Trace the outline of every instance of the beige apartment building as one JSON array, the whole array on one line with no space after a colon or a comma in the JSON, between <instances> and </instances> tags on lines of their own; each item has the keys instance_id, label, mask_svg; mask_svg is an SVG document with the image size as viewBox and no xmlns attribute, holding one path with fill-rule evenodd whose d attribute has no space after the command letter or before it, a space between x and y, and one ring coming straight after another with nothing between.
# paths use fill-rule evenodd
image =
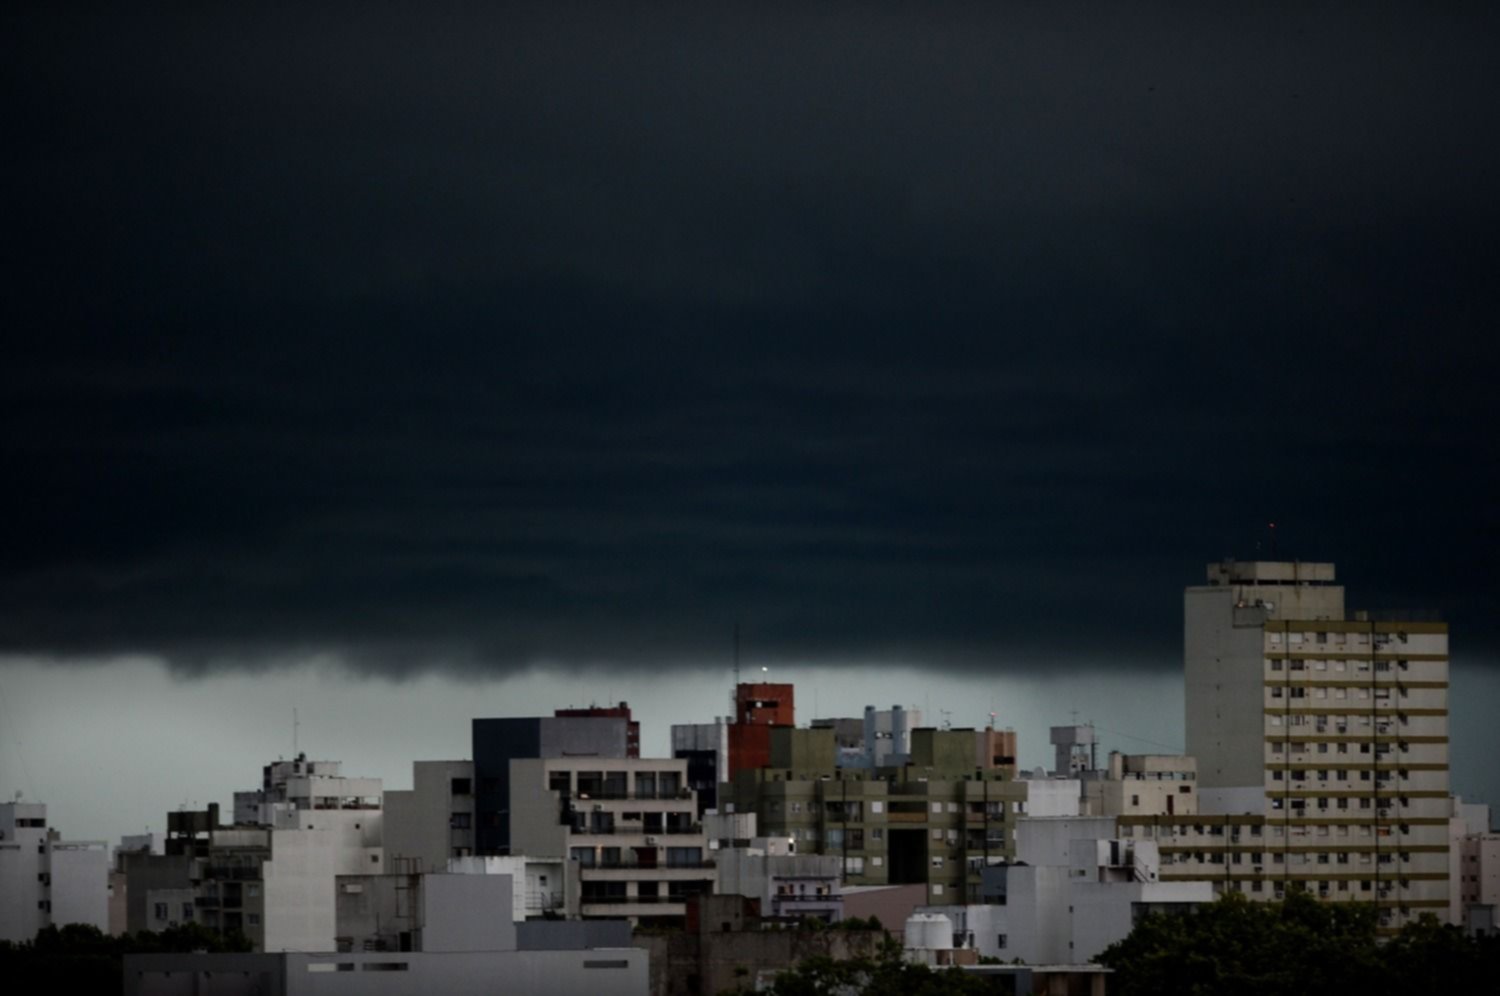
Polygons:
<instances>
[{"instance_id":1,"label":"beige apartment building","mask_svg":"<svg viewBox=\"0 0 1500 996\"><path fill-rule=\"evenodd\" d=\"M1450 909L1448 698L1448 636L1446 623L1347 614L1332 563L1232 562L1209 565L1209 585L1186 589L1187 752L1198 759L1199 816L1122 816L1122 833L1156 838L1162 850L1162 880L1212 879L1222 888L1272 900L1297 887L1327 899L1375 902L1382 926L1393 929L1425 912L1445 917Z\"/></svg>"},{"instance_id":2,"label":"beige apartment building","mask_svg":"<svg viewBox=\"0 0 1500 996\"><path fill-rule=\"evenodd\" d=\"M692 790L688 786L688 761L681 759L579 757L511 760L510 818L513 853L531 856L562 856L575 868L580 890L580 913L585 917L625 917L644 925L681 923L690 897L713 893L716 874Z\"/></svg>"}]
</instances>

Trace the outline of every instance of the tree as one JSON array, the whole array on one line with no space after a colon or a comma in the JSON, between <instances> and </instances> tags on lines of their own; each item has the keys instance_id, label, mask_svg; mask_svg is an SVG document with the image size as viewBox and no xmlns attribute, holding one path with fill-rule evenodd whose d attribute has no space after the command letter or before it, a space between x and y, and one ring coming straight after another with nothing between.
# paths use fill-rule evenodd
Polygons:
<instances>
[{"instance_id":1,"label":"tree","mask_svg":"<svg viewBox=\"0 0 1500 996\"><path fill-rule=\"evenodd\" d=\"M1280 903L1253 902L1233 892L1188 914L1148 914L1125 939L1108 948L1096 960L1116 971L1110 989L1119 996L1189 996L1259 994L1296 994L1320 991L1358 991L1371 994L1403 992L1453 978L1457 970L1477 978L1500 971L1495 954L1500 944L1477 941L1429 917L1408 926L1384 945L1379 939L1375 908L1367 903L1323 903L1296 890Z\"/></svg>"},{"instance_id":2,"label":"tree","mask_svg":"<svg viewBox=\"0 0 1500 996\"><path fill-rule=\"evenodd\" d=\"M20 992L47 986L64 988L67 992L94 993L118 993L122 986L123 955L130 953L205 952L243 952L251 950L251 943L238 931L225 936L197 924L191 923L156 933L143 931L134 935L110 936L93 926L78 924L43 927L32 941L15 944L0 942L0 978Z\"/></svg>"}]
</instances>

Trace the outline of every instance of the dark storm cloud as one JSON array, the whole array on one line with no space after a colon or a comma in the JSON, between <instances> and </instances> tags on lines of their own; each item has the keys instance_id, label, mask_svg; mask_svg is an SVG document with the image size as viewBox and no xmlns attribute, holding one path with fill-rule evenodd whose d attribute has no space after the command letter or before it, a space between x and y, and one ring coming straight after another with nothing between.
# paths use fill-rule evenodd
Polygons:
<instances>
[{"instance_id":1,"label":"dark storm cloud","mask_svg":"<svg viewBox=\"0 0 1500 996\"><path fill-rule=\"evenodd\" d=\"M333 648L379 669L701 659L722 654L736 617L764 656L975 664L1097 655L1172 663L1183 587L1220 555L1253 556L1265 520L1279 521L1279 554L1337 560L1356 604L1438 607L1455 620L1455 646L1492 652L1497 480L1494 325L1498 205L1496 17L1366 5L1283 14L939 4L902 7L510 7L480 16L358 11L270 19L252 12L143 16L9 15L1 80L16 139L7 155L2 452L8 469L0 566L0 647L35 652L158 651L189 667Z\"/></svg>"}]
</instances>

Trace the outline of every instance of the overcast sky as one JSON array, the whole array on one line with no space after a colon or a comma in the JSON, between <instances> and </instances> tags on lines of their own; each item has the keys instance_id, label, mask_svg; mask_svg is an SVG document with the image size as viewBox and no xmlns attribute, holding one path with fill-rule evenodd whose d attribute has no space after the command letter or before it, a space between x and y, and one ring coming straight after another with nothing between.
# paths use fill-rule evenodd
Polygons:
<instances>
[{"instance_id":1,"label":"overcast sky","mask_svg":"<svg viewBox=\"0 0 1500 996\"><path fill-rule=\"evenodd\" d=\"M1275 555L1336 561L1354 607L1434 609L1452 622L1454 655L1496 709L1499 449L1495 326L1500 248L1500 14L1411 3L1265 6L934 2L907 4L503 4L464 14L358 5L337 13L272 14L247 8L82 14L39 3L0 16L0 103L6 118L0 389L0 695L64 699L83 673L123 711L228 699L248 674L289 703L324 661L394 703L422 681L499 690L536 712L583 673L607 675L612 696L725 666L736 619L758 664L853 676L887 706L910 668L949 688L1013 679L1073 688L1082 674L1170 683L1181 671L1181 591L1221 556Z\"/></svg>"}]
</instances>

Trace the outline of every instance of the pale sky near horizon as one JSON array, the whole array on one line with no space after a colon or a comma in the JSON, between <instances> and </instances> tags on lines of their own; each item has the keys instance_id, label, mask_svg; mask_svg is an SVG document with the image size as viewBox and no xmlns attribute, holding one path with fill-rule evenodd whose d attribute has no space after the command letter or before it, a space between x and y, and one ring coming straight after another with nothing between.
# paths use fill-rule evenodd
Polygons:
<instances>
[{"instance_id":1,"label":"pale sky near horizon","mask_svg":"<svg viewBox=\"0 0 1500 996\"><path fill-rule=\"evenodd\" d=\"M203 678L173 678L159 662L142 658L98 664L46 662L0 657L0 798L19 792L48 804L51 824L70 839L118 839L122 834L164 830L166 811L217 801L228 815L234 791L258 787L261 765L292 754L292 708L298 709L300 746L313 758L343 761L349 774L381 777L388 789L410 788L411 761L469 757L469 720L477 716L544 715L559 707L627 700L642 725L642 754L666 756L672 722L703 722L726 712L731 673L719 663L696 676L680 672L611 681L603 671L536 673L499 680L462 680L431 674L397 682L352 675L333 662L307 663L259 672L236 672ZM983 726L993 710L998 726L1017 729L1022 766L1051 765L1048 726L1093 720L1099 732L1102 752L1153 753L1182 747L1184 699L1180 671L1073 668L1053 678L999 668L989 680L891 665L841 668L782 665L765 672L766 679L795 683L799 725L822 715L860 715L866 703L885 709L896 703L922 709L926 725ZM1451 701L1452 789L1470 801L1500 803L1500 731L1483 705L1500 693L1500 669L1468 666L1459 658L1453 665ZM758 663L745 669L745 678L761 677Z\"/></svg>"}]
</instances>

